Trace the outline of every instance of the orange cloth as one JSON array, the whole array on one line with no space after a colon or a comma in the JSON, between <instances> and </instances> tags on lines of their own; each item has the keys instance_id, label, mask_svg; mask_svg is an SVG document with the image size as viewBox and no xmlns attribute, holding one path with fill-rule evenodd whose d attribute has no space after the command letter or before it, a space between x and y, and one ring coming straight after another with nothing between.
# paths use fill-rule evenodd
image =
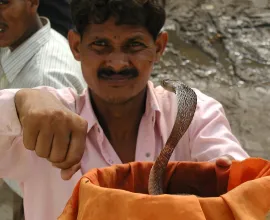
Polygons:
<instances>
[{"instance_id":1,"label":"orange cloth","mask_svg":"<svg viewBox=\"0 0 270 220\"><path fill-rule=\"evenodd\" d=\"M242 220L263 220L270 209L270 162L259 158L250 158L240 162L234 160L230 168L224 168L216 167L215 163L205 162L171 162L168 164L164 187L166 194L158 196L150 196L147 189L149 172L153 163L143 162L137 162L98 169L94 169L83 176L76 186L70 199L58 220L153 220L177 220L182 219L193 220L229 220L233 219ZM199 195L200 197L192 195L183 196L181 195L170 195L169 194L188 193Z\"/></svg>"}]
</instances>

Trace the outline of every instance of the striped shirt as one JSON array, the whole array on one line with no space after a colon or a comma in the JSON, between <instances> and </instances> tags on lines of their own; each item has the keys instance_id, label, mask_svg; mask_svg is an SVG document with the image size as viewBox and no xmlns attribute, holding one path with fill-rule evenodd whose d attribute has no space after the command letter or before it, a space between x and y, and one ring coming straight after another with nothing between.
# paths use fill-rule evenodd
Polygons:
<instances>
[{"instance_id":1,"label":"striped shirt","mask_svg":"<svg viewBox=\"0 0 270 220\"><path fill-rule=\"evenodd\" d=\"M69 87L73 87L79 94L86 86L82 74L80 64L79 62L75 60L69 46L67 39L51 28L50 22L46 17L41 17L41 20L44 26L12 52L9 48L0 48L0 89L15 88L30 88L44 85L56 88Z\"/></svg>"},{"instance_id":2,"label":"striped shirt","mask_svg":"<svg viewBox=\"0 0 270 220\"><path fill-rule=\"evenodd\" d=\"M50 22L46 17L41 17L41 20L44 26L12 52L9 48L0 48L0 89L17 88L30 88L44 85L45 86L50 86L56 88L70 87L74 89L80 94L86 86L86 84L82 76L80 64L79 62L75 60L69 46L67 39L51 28ZM16 183L5 178L5 181L17 194L22 195Z\"/></svg>"}]
</instances>

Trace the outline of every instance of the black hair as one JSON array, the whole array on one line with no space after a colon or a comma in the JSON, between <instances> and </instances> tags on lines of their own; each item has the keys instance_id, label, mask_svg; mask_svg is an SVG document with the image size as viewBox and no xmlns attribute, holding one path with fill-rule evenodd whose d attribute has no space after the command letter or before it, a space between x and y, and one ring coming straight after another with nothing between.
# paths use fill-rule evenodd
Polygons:
<instances>
[{"instance_id":1,"label":"black hair","mask_svg":"<svg viewBox=\"0 0 270 220\"><path fill-rule=\"evenodd\" d=\"M82 37L86 28L90 24L101 24L107 21L110 17L114 17L116 20L116 25L120 25L124 24L129 25L143 26L147 29L154 39L156 39L162 28L165 22L166 14L164 8L164 0L71 0L71 9L72 19L77 31Z\"/></svg>"}]
</instances>

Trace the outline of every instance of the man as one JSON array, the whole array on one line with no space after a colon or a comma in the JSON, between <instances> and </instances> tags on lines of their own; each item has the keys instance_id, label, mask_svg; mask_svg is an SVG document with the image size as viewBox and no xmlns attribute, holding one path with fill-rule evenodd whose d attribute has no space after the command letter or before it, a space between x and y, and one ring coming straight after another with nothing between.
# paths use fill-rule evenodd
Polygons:
<instances>
[{"instance_id":1,"label":"man","mask_svg":"<svg viewBox=\"0 0 270 220\"><path fill-rule=\"evenodd\" d=\"M80 65L73 57L66 39L50 27L50 22L47 18L37 16L38 0L0 0L0 85L0 89L13 88L26 88L44 85L51 86L55 88L60 88L66 86L74 88L79 94L85 87L81 72Z\"/></svg>"},{"instance_id":2,"label":"man","mask_svg":"<svg viewBox=\"0 0 270 220\"><path fill-rule=\"evenodd\" d=\"M74 88L79 94L84 89L85 85L81 72L80 63L75 60L70 50L67 40L58 33L51 29L49 20L45 17L39 17L37 13L37 9L39 5L37 0L0 0L0 89L13 88L27 88L45 85L59 88L67 86ZM6 179L6 183L16 192L20 195L15 183Z\"/></svg>"},{"instance_id":3,"label":"man","mask_svg":"<svg viewBox=\"0 0 270 220\"><path fill-rule=\"evenodd\" d=\"M75 185L84 173L93 168L134 161L154 161L167 140L173 125L177 109L175 95L165 90L161 87L154 88L149 79L154 63L158 61L162 55L166 46L168 37L166 32L161 32L165 19L165 13L163 5L155 0L142 1L136 0L72 0L71 5L72 15L76 30L70 31L68 37L71 49L75 58L80 61L84 78L89 88L79 95L69 88L57 90L49 87L33 89L24 89L4 90L0 92L0 106L1 112L5 117L0 117L0 176L13 178L23 183L22 188L24 194L25 214L27 220L40 219L55 219L59 216L72 192ZM178 144L170 160L185 161L215 161L220 166L230 166L230 159L242 160L248 157L247 153L243 150L231 132L228 120L220 103L195 89L198 99L197 108L192 122L188 130Z\"/></svg>"}]
</instances>

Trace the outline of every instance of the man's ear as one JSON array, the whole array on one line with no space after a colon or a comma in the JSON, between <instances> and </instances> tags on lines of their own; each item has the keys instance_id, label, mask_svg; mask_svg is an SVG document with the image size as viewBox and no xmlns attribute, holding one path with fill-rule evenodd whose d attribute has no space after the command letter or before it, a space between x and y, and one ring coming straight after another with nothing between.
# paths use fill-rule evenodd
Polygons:
<instances>
[{"instance_id":1,"label":"man's ear","mask_svg":"<svg viewBox=\"0 0 270 220\"><path fill-rule=\"evenodd\" d=\"M69 45L74 57L77 61L80 61L80 49L81 37L79 33L73 30L69 30L68 35L68 39Z\"/></svg>"},{"instance_id":2,"label":"man's ear","mask_svg":"<svg viewBox=\"0 0 270 220\"><path fill-rule=\"evenodd\" d=\"M26 2L29 10L33 13L36 14L39 6L39 0L27 0Z\"/></svg>"},{"instance_id":3,"label":"man's ear","mask_svg":"<svg viewBox=\"0 0 270 220\"><path fill-rule=\"evenodd\" d=\"M158 36L155 43L156 45L156 61L159 61L161 56L162 56L167 45L168 39L168 33L164 31L165 32L161 32Z\"/></svg>"}]
</instances>

